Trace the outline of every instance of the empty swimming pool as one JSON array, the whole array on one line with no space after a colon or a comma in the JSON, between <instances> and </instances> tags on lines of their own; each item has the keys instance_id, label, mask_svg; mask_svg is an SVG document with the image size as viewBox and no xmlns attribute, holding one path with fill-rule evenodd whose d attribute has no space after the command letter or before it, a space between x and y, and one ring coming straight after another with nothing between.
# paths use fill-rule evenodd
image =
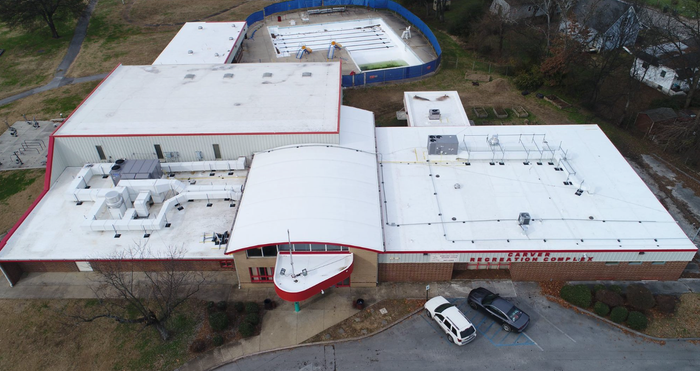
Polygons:
<instances>
[{"instance_id":1,"label":"empty swimming pool","mask_svg":"<svg viewBox=\"0 0 700 371\"><path fill-rule=\"evenodd\" d=\"M332 44L334 42L348 52L358 70L362 71L405 66L416 66L424 63L398 35L380 18L284 27L274 26L268 27L277 58L297 55L303 58L304 54L303 49L316 53L321 53L329 57L338 58L334 53L336 49Z\"/></svg>"}]
</instances>

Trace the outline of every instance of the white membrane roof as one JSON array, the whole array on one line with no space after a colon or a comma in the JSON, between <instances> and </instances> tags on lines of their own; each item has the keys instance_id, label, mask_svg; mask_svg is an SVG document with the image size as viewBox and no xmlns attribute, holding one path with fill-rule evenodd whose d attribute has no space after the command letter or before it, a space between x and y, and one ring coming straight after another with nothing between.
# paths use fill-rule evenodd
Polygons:
<instances>
[{"instance_id":1,"label":"white membrane roof","mask_svg":"<svg viewBox=\"0 0 700 371\"><path fill-rule=\"evenodd\" d=\"M293 242L324 243L359 247L376 251L383 251L376 154L352 149L323 145L305 145L283 148L255 154L243 194L227 253L253 247L288 242L287 229Z\"/></svg>"},{"instance_id":2,"label":"white membrane roof","mask_svg":"<svg viewBox=\"0 0 700 371\"><path fill-rule=\"evenodd\" d=\"M224 246L215 245L211 238L213 233L223 233L230 230L233 223L238 202L213 199L209 201L212 205L208 208L206 199L182 203L183 210L173 209L168 211L165 217L170 226L159 230L119 230L120 238L114 238L115 232L111 230L102 231L88 230L82 227L95 203L86 201L81 206L66 198L66 193L82 168L70 167L65 169L58 179L0 251L0 257L3 261L64 260L71 261L108 259L138 245L146 247L151 254L143 258L166 258L169 248L177 248L182 251L182 260L206 260L225 259ZM231 176L225 171L216 172L216 176L210 176L210 172L183 172L167 179L188 183L188 179L202 184L215 186L220 185L239 186L244 183L247 171L235 170ZM92 191L115 188L112 179L94 175L88 183ZM151 205L149 220L155 218L162 204ZM147 238L143 238L146 232L151 235Z\"/></svg>"},{"instance_id":3,"label":"white membrane roof","mask_svg":"<svg viewBox=\"0 0 700 371\"><path fill-rule=\"evenodd\" d=\"M245 28L245 22L186 22L158 57L153 64L221 64L225 63L239 37L243 37L242 32Z\"/></svg>"},{"instance_id":4,"label":"white membrane roof","mask_svg":"<svg viewBox=\"0 0 700 371\"><path fill-rule=\"evenodd\" d=\"M251 64L118 66L76 110L54 135L60 136L165 135L238 134L285 134L338 133L341 87L339 62L323 63L259 63Z\"/></svg>"},{"instance_id":5,"label":"white membrane roof","mask_svg":"<svg viewBox=\"0 0 700 371\"><path fill-rule=\"evenodd\" d=\"M697 249L600 129L594 125L567 125L563 126L474 126L463 128L430 127L377 128L377 143L380 156L385 225L384 232L387 252L485 252L510 251L559 251L692 250ZM459 142L459 156L427 156L428 135L451 135L457 135ZM518 224L518 217L521 212L528 212L532 219L526 231Z\"/></svg>"},{"instance_id":6,"label":"white membrane roof","mask_svg":"<svg viewBox=\"0 0 700 371\"><path fill-rule=\"evenodd\" d=\"M405 109L408 115L409 126L421 127L432 126L469 126L470 124L466 113L457 91L431 91L427 92L404 92L404 99ZM429 120L429 109L440 109L440 118L436 120Z\"/></svg>"}]
</instances>

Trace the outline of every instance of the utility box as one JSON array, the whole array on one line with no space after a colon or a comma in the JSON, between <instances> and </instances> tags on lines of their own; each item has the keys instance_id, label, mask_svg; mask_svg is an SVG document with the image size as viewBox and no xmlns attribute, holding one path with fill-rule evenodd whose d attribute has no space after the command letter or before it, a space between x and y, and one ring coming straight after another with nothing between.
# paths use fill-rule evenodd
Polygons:
<instances>
[{"instance_id":1,"label":"utility box","mask_svg":"<svg viewBox=\"0 0 700 371\"><path fill-rule=\"evenodd\" d=\"M456 135L429 135L428 140L428 155L458 155L459 142Z\"/></svg>"},{"instance_id":2,"label":"utility box","mask_svg":"<svg viewBox=\"0 0 700 371\"><path fill-rule=\"evenodd\" d=\"M526 226L530 224L531 218L530 214L526 212L521 212L519 215L518 221L521 226Z\"/></svg>"}]
</instances>

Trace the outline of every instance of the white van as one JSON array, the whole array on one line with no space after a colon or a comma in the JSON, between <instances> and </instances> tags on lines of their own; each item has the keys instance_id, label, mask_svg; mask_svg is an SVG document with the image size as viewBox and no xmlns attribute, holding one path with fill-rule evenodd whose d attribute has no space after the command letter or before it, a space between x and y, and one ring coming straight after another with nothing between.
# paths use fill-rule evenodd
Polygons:
<instances>
[{"instance_id":1,"label":"white van","mask_svg":"<svg viewBox=\"0 0 700 371\"><path fill-rule=\"evenodd\" d=\"M427 316L434 319L447 335L449 341L461 346L474 340L477 335L475 328L469 320L457 307L450 303L443 296L437 296L426 302L424 306L426 311Z\"/></svg>"}]
</instances>

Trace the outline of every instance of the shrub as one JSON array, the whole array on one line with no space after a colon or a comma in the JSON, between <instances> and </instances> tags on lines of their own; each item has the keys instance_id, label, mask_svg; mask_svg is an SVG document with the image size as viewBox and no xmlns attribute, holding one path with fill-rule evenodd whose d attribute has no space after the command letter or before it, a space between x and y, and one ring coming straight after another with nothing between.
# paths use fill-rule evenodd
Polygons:
<instances>
[{"instance_id":1,"label":"shrub","mask_svg":"<svg viewBox=\"0 0 700 371\"><path fill-rule=\"evenodd\" d=\"M239 313L243 313L245 309L245 304L242 302L236 302L234 305L235 310Z\"/></svg>"},{"instance_id":2,"label":"shrub","mask_svg":"<svg viewBox=\"0 0 700 371\"><path fill-rule=\"evenodd\" d=\"M250 313L245 316L244 321L249 323L254 326L256 326L259 324L260 320L258 313Z\"/></svg>"},{"instance_id":3,"label":"shrub","mask_svg":"<svg viewBox=\"0 0 700 371\"><path fill-rule=\"evenodd\" d=\"M520 90L535 90L540 87L543 83L543 79L540 73L532 72L527 72L529 73L524 73L517 76L514 80L516 87Z\"/></svg>"},{"instance_id":4,"label":"shrub","mask_svg":"<svg viewBox=\"0 0 700 371\"><path fill-rule=\"evenodd\" d=\"M258 313L259 311L259 306L257 303L253 302L247 302L245 305L245 312L248 313Z\"/></svg>"},{"instance_id":5,"label":"shrub","mask_svg":"<svg viewBox=\"0 0 700 371\"><path fill-rule=\"evenodd\" d=\"M212 339L214 346L221 346L224 342L224 338L220 334L216 334Z\"/></svg>"},{"instance_id":6,"label":"shrub","mask_svg":"<svg viewBox=\"0 0 700 371\"><path fill-rule=\"evenodd\" d=\"M594 308L594 312L598 315L602 317L605 317L610 311L610 307L604 303L599 301L595 303Z\"/></svg>"},{"instance_id":7,"label":"shrub","mask_svg":"<svg viewBox=\"0 0 700 371\"><path fill-rule=\"evenodd\" d=\"M565 300L570 303L583 308L587 308L591 306L592 297L590 289L585 285L567 285L562 288L560 292L560 296Z\"/></svg>"},{"instance_id":8,"label":"shrub","mask_svg":"<svg viewBox=\"0 0 700 371\"><path fill-rule=\"evenodd\" d=\"M605 304L610 307L615 307L623 305L624 301L621 295L612 291L604 290L600 290L595 293L595 297L596 301L601 302Z\"/></svg>"},{"instance_id":9,"label":"shrub","mask_svg":"<svg viewBox=\"0 0 700 371\"><path fill-rule=\"evenodd\" d=\"M209 315L209 323L211 327L214 331L222 331L226 329L229 325L229 321L228 317L226 313L220 312L216 312Z\"/></svg>"},{"instance_id":10,"label":"shrub","mask_svg":"<svg viewBox=\"0 0 700 371\"><path fill-rule=\"evenodd\" d=\"M596 295L599 291L603 290L607 290L606 289L605 285L600 284L595 284L597 285L594 285L593 291Z\"/></svg>"},{"instance_id":11,"label":"shrub","mask_svg":"<svg viewBox=\"0 0 700 371\"><path fill-rule=\"evenodd\" d=\"M215 307L215 303L213 301L209 301L206 303L206 307L209 312L213 311L214 307Z\"/></svg>"},{"instance_id":12,"label":"shrub","mask_svg":"<svg viewBox=\"0 0 700 371\"><path fill-rule=\"evenodd\" d=\"M253 325L247 322L243 321L239 326L239 333L245 338L252 336L254 334L255 328Z\"/></svg>"},{"instance_id":13,"label":"shrub","mask_svg":"<svg viewBox=\"0 0 700 371\"><path fill-rule=\"evenodd\" d=\"M619 306L614 308L613 308L610 314L610 318L613 322L617 323L621 323L625 321L626 320L628 315L628 311L625 307Z\"/></svg>"},{"instance_id":14,"label":"shrub","mask_svg":"<svg viewBox=\"0 0 700 371\"><path fill-rule=\"evenodd\" d=\"M224 311L227 309L227 302L225 301L220 301L216 303L216 306L219 310Z\"/></svg>"},{"instance_id":15,"label":"shrub","mask_svg":"<svg viewBox=\"0 0 700 371\"><path fill-rule=\"evenodd\" d=\"M627 319L627 324L631 329L639 331L644 330L647 326L648 322L647 318L643 313L635 311L631 311Z\"/></svg>"},{"instance_id":16,"label":"shrub","mask_svg":"<svg viewBox=\"0 0 700 371\"><path fill-rule=\"evenodd\" d=\"M622 287L618 285L610 285L608 288L608 290L614 292L618 294L622 294Z\"/></svg>"},{"instance_id":17,"label":"shrub","mask_svg":"<svg viewBox=\"0 0 700 371\"><path fill-rule=\"evenodd\" d=\"M669 295L656 295L656 307L661 313L671 314L675 312L678 300L675 296Z\"/></svg>"},{"instance_id":18,"label":"shrub","mask_svg":"<svg viewBox=\"0 0 700 371\"><path fill-rule=\"evenodd\" d=\"M627 298L629 305L636 309L641 310L647 310L653 308L655 304L655 300L650 290L644 286L639 284L634 284L627 287Z\"/></svg>"},{"instance_id":19,"label":"shrub","mask_svg":"<svg viewBox=\"0 0 700 371\"><path fill-rule=\"evenodd\" d=\"M190 351L194 353L199 353L203 352L206 348L206 342L202 339L195 339L190 346Z\"/></svg>"}]
</instances>

